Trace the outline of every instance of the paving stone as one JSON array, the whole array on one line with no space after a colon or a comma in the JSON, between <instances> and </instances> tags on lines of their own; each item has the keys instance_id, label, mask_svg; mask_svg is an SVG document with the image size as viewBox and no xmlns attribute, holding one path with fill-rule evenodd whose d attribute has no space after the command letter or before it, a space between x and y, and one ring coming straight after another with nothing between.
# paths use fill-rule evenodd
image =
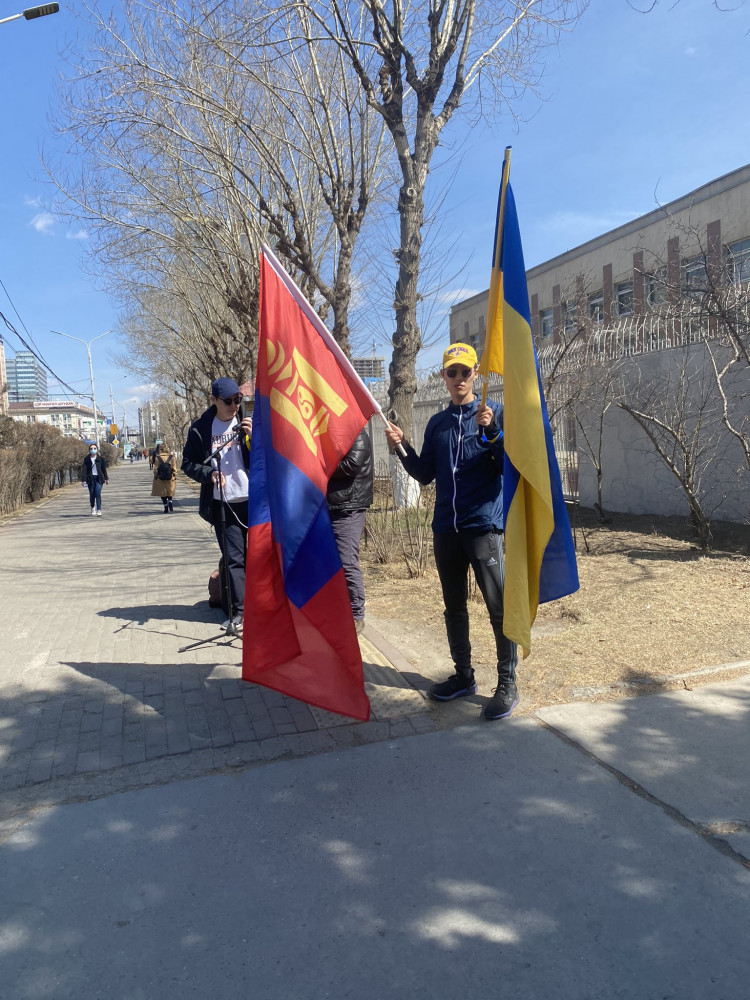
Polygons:
<instances>
[{"instance_id":1,"label":"paving stone","mask_svg":"<svg viewBox=\"0 0 750 1000\"><path fill-rule=\"evenodd\" d=\"M80 725L80 729L81 733L87 733L101 730L102 723L102 719L101 715L89 714L85 714L82 719Z\"/></svg>"},{"instance_id":2,"label":"paving stone","mask_svg":"<svg viewBox=\"0 0 750 1000\"><path fill-rule=\"evenodd\" d=\"M292 716L286 706L274 706L269 708L269 717L275 726L293 724Z\"/></svg>"},{"instance_id":3,"label":"paving stone","mask_svg":"<svg viewBox=\"0 0 750 1000\"><path fill-rule=\"evenodd\" d=\"M100 760L100 754L98 750L96 751L86 751L79 753L77 760L76 771L80 773L95 771L99 768Z\"/></svg>"},{"instance_id":4,"label":"paving stone","mask_svg":"<svg viewBox=\"0 0 750 1000\"><path fill-rule=\"evenodd\" d=\"M53 760L50 755L49 758L32 761L28 769L26 777L26 781L30 783L37 783L47 781L50 779L53 766Z\"/></svg>"}]
</instances>

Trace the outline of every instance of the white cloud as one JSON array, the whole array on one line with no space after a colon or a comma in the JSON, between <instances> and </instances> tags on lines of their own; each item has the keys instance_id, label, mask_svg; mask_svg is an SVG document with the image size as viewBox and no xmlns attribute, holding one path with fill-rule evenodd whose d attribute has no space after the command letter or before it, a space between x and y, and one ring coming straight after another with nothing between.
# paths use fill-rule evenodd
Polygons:
<instances>
[{"instance_id":1,"label":"white cloud","mask_svg":"<svg viewBox=\"0 0 750 1000\"><path fill-rule=\"evenodd\" d=\"M693 55L697 53L697 49L691 46L687 46L685 50L685 54L689 56Z\"/></svg>"},{"instance_id":2,"label":"white cloud","mask_svg":"<svg viewBox=\"0 0 750 1000\"><path fill-rule=\"evenodd\" d=\"M40 208L42 204L40 197L32 197L26 196L24 199L24 204L29 207Z\"/></svg>"},{"instance_id":3,"label":"white cloud","mask_svg":"<svg viewBox=\"0 0 750 1000\"><path fill-rule=\"evenodd\" d=\"M66 232L66 239L77 240L85 240L89 238L87 231L81 229L75 232L70 231Z\"/></svg>"},{"instance_id":4,"label":"white cloud","mask_svg":"<svg viewBox=\"0 0 750 1000\"><path fill-rule=\"evenodd\" d=\"M30 225L39 233L52 235L51 230L55 221L53 216L47 212L39 212L30 220Z\"/></svg>"}]
</instances>

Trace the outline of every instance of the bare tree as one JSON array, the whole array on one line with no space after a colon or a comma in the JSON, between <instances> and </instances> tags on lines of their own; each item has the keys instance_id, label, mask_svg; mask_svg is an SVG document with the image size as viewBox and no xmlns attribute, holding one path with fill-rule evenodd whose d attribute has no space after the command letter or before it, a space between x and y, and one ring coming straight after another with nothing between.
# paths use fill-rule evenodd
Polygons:
<instances>
[{"instance_id":1,"label":"bare tree","mask_svg":"<svg viewBox=\"0 0 750 1000\"><path fill-rule=\"evenodd\" d=\"M53 171L54 178L90 232L92 268L106 270L108 284L126 307L125 338L132 365L141 354L151 371L182 386L188 399L220 359L226 371L253 373L257 340L259 244L270 241L323 317L332 314L334 336L348 351L348 319L355 243L384 170L383 124L366 105L353 72L341 56L308 37L302 45L279 39L265 43L259 59L257 21L248 16L246 5L226 3L207 20L200 3L148 0L145 4L125 3L122 25L91 7L97 45L85 52L74 83L66 89L58 119L60 133L74 139L84 167L75 178ZM254 38L251 52L244 37Z\"/></svg>"},{"instance_id":2,"label":"bare tree","mask_svg":"<svg viewBox=\"0 0 750 1000\"><path fill-rule=\"evenodd\" d=\"M518 95L536 83L536 60L540 49L555 39L561 28L574 24L585 5L585 0L420 0L406 5L400 0L280 0L276 3L268 0L269 19L276 19L280 8L296 21L301 37L311 33L311 24L341 50L355 70L369 106L381 114L389 132L401 174L398 202L400 227L399 246L394 252L398 271L394 292L395 328L390 375L390 400L408 434L411 430L411 404L415 386L416 357L421 345L417 313L427 177L443 130L471 91L483 99L483 113L496 104L507 109Z\"/></svg>"},{"instance_id":3,"label":"bare tree","mask_svg":"<svg viewBox=\"0 0 750 1000\"><path fill-rule=\"evenodd\" d=\"M721 439L720 425L715 415L715 395L713 382L702 362L702 352L686 347L678 350L660 372L629 387L627 400L618 400L617 405L632 416L647 436L658 455L676 479L688 503L690 520L702 551L710 548L711 539L710 516L722 497L712 497L711 472L724 455Z\"/></svg>"}]
</instances>

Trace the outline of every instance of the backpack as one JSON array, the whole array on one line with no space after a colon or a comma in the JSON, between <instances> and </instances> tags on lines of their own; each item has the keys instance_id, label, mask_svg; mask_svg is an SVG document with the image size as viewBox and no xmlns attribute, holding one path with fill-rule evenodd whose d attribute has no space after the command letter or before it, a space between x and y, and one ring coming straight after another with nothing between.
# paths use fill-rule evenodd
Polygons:
<instances>
[{"instance_id":1,"label":"backpack","mask_svg":"<svg viewBox=\"0 0 750 1000\"><path fill-rule=\"evenodd\" d=\"M173 474L173 470L170 461L173 455L169 454L167 461L159 457L158 460L158 465L156 475L157 479L165 481L171 481Z\"/></svg>"}]
</instances>

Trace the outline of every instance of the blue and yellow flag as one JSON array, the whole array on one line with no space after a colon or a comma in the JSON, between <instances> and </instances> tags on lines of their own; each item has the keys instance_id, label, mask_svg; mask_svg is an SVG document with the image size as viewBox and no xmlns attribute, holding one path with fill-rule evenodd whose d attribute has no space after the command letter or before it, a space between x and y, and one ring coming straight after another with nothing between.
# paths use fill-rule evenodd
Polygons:
<instances>
[{"instance_id":1,"label":"blue and yellow flag","mask_svg":"<svg viewBox=\"0 0 750 1000\"><path fill-rule=\"evenodd\" d=\"M485 346L479 370L486 378L492 371L503 376L504 440L503 498L506 556L504 603L504 634L523 648L524 657L531 651L531 628L539 605L575 592L579 585L574 547L534 345L524 262L515 204L509 182L509 156L506 152L498 209Z\"/></svg>"}]
</instances>

